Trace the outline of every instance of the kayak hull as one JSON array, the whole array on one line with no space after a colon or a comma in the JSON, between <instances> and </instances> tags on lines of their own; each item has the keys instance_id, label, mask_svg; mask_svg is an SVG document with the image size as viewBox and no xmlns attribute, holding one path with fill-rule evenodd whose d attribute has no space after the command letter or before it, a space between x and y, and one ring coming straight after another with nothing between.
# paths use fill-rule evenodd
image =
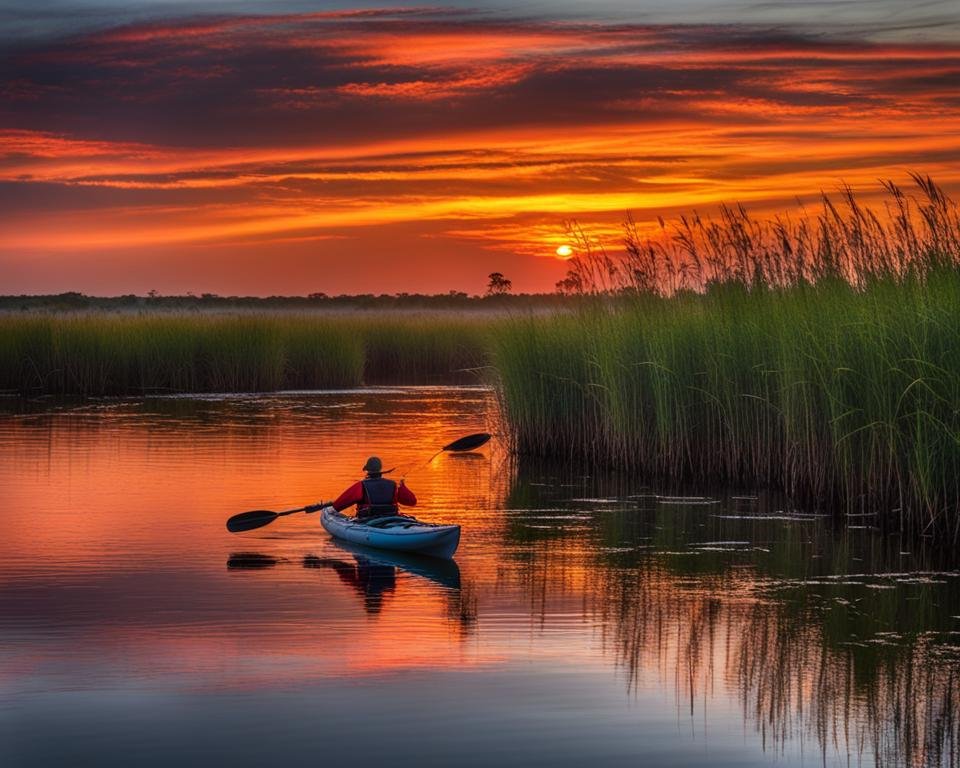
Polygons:
<instances>
[{"instance_id":1,"label":"kayak hull","mask_svg":"<svg viewBox=\"0 0 960 768\"><path fill-rule=\"evenodd\" d=\"M379 549L418 554L441 558L452 558L458 548L460 537L460 526L423 523L412 518L398 521L386 527L377 527L358 522L355 518L344 515L329 506L321 510L321 523L325 530L335 538L351 543Z\"/></svg>"}]
</instances>

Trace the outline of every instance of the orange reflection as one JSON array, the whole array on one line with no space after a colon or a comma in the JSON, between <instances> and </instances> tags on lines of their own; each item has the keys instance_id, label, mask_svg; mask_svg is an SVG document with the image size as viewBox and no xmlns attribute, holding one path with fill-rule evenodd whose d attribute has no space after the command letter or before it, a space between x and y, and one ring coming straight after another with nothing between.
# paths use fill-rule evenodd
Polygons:
<instances>
[{"instance_id":1,"label":"orange reflection","mask_svg":"<svg viewBox=\"0 0 960 768\"><path fill-rule=\"evenodd\" d=\"M497 441L477 453L427 460L437 447L472 431L498 431L494 397L484 390L412 388L316 394L137 401L106 400L71 409L0 417L0 482L9 510L0 549L0 605L4 626L0 680L11 695L39 680L49 690L82 690L118 681L150 690L263 690L345 676L379 682L401 673L521 668L550 676L586 669L635 694L667 692L684 727L709 729L708 710L740 707L746 722L777 747L808 736L841 753L882 755L899 764L933 764L956 753L958 662L951 653L953 630L931 631L951 604L949 592L910 592L910 604L893 599L895 576L882 549L886 535L862 544L801 524L729 522L698 507L658 506L653 493L634 494L635 477L586 475L581 468L548 468L530 477L516 476ZM374 450L390 463L414 465L408 475L424 519L455 520L465 527L457 563L432 562L334 545L309 515L292 516L236 537L223 529L228 515L250 507L280 509L331 496L358 477L363 460ZM746 537L770 546L716 554L712 539ZM902 624L903 638L872 631L884 616ZM911 562L919 575L933 570L919 551ZM779 570L794 563L800 576L787 580ZM842 598L843 589L862 590L852 601ZM853 563L864 578L842 572Z\"/></svg>"}]
</instances>

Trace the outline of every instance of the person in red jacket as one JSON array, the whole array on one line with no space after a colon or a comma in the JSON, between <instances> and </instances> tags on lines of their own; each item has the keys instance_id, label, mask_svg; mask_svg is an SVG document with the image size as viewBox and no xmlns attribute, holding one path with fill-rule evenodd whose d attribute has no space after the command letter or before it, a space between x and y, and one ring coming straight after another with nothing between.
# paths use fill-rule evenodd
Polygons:
<instances>
[{"instance_id":1,"label":"person in red jacket","mask_svg":"<svg viewBox=\"0 0 960 768\"><path fill-rule=\"evenodd\" d=\"M417 502L415 495L407 488L402 479L399 483L382 477L383 472L381 459L371 455L362 469L367 473L366 478L354 484L344 491L332 504L338 512L357 504L357 519L398 515L399 505L415 506Z\"/></svg>"}]
</instances>

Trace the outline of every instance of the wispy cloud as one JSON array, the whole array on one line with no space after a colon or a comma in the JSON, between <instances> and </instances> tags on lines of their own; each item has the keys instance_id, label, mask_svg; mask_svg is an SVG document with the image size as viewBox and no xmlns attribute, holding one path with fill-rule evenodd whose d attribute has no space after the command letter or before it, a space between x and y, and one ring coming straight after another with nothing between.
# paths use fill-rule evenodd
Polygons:
<instances>
[{"instance_id":1,"label":"wispy cloud","mask_svg":"<svg viewBox=\"0 0 960 768\"><path fill-rule=\"evenodd\" d=\"M428 288L473 287L484 252L512 255L514 266L534 254L549 255L563 219L572 218L610 230L627 209L642 217L734 199L767 208L845 181L864 183L915 168L932 173L948 186L960 182L960 45L880 42L742 26L638 25L504 19L453 11L414 9L189 19L127 26L17 49L0 66L0 261L41 253L47 265L104 248L126 256L133 272L146 270L141 254L170 256L188 244L225 247L253 237L266 256L303 239L390 243L390 265L443 238L461 261L462 281ZM527 287L549 287L560 267L541 259ZM255 266L248 266L250 286L260 285ZM300 266L315 270L317 258Z\"/></svg>"}]
</instances>

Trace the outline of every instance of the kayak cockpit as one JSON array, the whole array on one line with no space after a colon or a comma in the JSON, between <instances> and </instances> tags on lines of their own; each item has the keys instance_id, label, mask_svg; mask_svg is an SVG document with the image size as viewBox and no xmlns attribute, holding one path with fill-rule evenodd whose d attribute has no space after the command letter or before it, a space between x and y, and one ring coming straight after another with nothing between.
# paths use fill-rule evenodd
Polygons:
<instances>
[{"instance_id":1,"label":"kayak cockpit","mask_svg":"<svg viewBox=\"0 0 960 768\"><path fill-rule=\"evenodd\" d=\"M408 527L412 525L426 525L412 517L401 515L396 516L382 517L376 517L365 519L353 518L356 523L370 527L383 528L390 528L400 526Z\"/></svg>"}]
</instances>

